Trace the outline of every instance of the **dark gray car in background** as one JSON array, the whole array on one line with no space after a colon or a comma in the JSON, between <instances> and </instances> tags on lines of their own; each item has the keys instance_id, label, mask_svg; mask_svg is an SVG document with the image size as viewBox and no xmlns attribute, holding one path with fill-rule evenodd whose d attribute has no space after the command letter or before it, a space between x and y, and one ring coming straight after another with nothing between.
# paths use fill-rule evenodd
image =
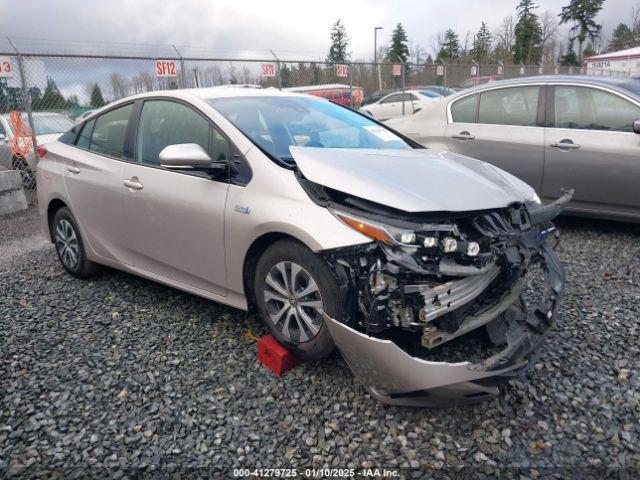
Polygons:
<instances>
[{"instance_id":1,"label":"dark gray car in background","mask_svg":"<svg viewBox=\"0 0 640 480\"><path fill-rule=\"evenodd\" d=\"M579 76L538 76L491 83L432 102L421 111L409 117L389 121L390 126L428 147L438 150L450 150L491 163L522 179L536 190L543 199L552 199L560 196L563 189L575 188L574 198L567 211L576 214L640 222L640 121L640 80Z\"/></svg>"}]
</instances>

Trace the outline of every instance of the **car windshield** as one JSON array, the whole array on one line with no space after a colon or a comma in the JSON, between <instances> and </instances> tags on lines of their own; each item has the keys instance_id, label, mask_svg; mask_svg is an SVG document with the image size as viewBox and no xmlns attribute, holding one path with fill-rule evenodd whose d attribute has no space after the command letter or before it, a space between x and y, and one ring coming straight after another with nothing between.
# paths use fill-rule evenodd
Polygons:
<instances>
[{"instance_id":1,"label":"car windshield","mask_svg":"<svg viewBox=\"0 0 640 480\"><path fill-rule=\"evenodd\" d=\"M326 148L351 148L402 149L411 148L405 141L393 132L364 116L325 100L308 97L233 97L209 99L208 102L212 105L256 144L277 159L289 164L292 160L289 146L302 146Z\"/></svg>"},{"instance_id":2,"label":"car windshield","mask_svg":"<svg viewBox=\"0 0 640 480\"><path fill-rule=\"evenodd\" d=\"M74 126L74 123L69 119L60 114L44 115L39 115L35 114L33 117L35 135L47 135L51 134L64 133ZM23 115L23 120L27 126L28 124L28 119L26 115Z\"/></svg>"},{"instance_id":3,"label":"car windshield","mask_svg":"<svg viewBox=\"0 0 640 480\"><path fill-rule=\"evenodd\" d=\"M432 98L439 98L441 95L433 91L427 90L421 90L420 93L425 96Z\"/></svg>"}]
</instances>

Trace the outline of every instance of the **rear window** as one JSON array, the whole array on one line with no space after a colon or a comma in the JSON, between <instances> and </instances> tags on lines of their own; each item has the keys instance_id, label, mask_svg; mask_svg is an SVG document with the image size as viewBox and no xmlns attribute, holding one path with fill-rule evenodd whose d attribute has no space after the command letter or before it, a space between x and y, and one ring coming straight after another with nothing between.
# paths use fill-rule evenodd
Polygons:
<instances>
[{"instance_id":1,"label":"rear window","mask_svg":"<svg viewBox=\"0 0 640 480\"><path fill-rule=\"evenodd\" d=\"M454 102L451 107L452 120L457 123L475 123L477 102L478 95L474 94L463 98Z\"/></svg>"}]
</instances>

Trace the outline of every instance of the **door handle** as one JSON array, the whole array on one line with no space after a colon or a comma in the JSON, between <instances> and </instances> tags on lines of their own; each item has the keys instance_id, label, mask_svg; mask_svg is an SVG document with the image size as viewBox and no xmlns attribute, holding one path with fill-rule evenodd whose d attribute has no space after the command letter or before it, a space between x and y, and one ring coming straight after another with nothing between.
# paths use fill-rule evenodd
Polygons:
<instances>
[{"instance_id":1,"label":"door handle","mask_svg":"<svg viewBox=\"0 0 640 480\"><path fill-rule=\"evenodd\" d=\"M128 179L123 181L123 185L131 189L138 190L139 190L143 189L143 184L138 181L137 177L132 177L134 178Z\"/></svg>"},{"instance_id":2,"label":"door handle","mask_svg":"<svg viewBox=\"0 0 640 480\"><path fill-rule=\"evenodd\" d=\"M80 173L80 169L76 167L72 166L67 166L67 170L71 173L76 174Z\"/></svg>"},{"instance_id":3,"label":"door handle","mask_svg":"<svg viewBox=\"0 0 640 480\"><path fill-rule=\"evenodd\" d=\"M570 142L562 141L560 142L551 144L550 146L556 148L569 150L570 149L579 149L581 145Z\"/></svg>"},{"instance_id":4,"label":"door handle","mask_svg":"<svg viewBox=\"0 0 640 480\"><path fill-rule=\"evenodd\" d=\"M475 139L475 136L466 131L463 131L456 135L452 135L452 138L460 140L471 140Z\"/></svg>"}]
</instances>

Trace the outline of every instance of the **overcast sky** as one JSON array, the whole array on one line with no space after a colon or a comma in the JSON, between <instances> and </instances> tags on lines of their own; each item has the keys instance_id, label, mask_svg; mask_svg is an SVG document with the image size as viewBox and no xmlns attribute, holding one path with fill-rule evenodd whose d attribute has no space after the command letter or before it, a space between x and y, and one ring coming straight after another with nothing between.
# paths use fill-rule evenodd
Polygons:
<instances>
[{"instance_id":1,"label":"overcast sky","mask_svg":"<svg viewBox=\"0 0 640 480\"><path fill-rule=\"evenodd\" d=\"M387 43L391 32L397 22L402 22L413 45L418 44L429 51L433 50L437 33L452 27L463 37L467 31L476 32L482 20L488 23L492 31L496 30L504 17L515 12L516 0L397 0L393 1L371 0L324 0L315 2L266 0L99 0L74 1L70 0L0 0L0 32L2 36L27 37L60 41L86 40L143 44L171 44L201 46L226 56L236 52L251 51L264 52L271 48L282 57L325 57L328 48L330 27L338 17L344 22L351 39L352 59L370 59L373 51L373 26L383 26L378 42ZM630 21L632 6L640 0L605 0L605 6L598 18L607 36L620 21ZM547 10L557 15L568 0L538 0L540 14Z\"/></svg>"}]
</instances>

